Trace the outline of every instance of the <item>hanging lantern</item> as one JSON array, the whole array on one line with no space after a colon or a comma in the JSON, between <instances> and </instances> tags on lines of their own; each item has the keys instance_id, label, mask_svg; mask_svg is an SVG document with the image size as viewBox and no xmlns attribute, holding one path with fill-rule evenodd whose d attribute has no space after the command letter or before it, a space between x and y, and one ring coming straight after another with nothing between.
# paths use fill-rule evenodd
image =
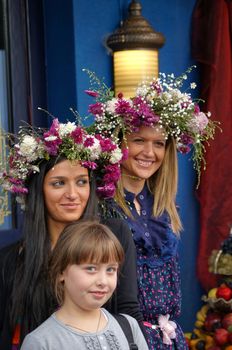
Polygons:
<instances>
[{"instance_id":1,"label":"hanging lantern","mask_svg":"<svg viewBox=\"0 0 232 350\"><path fill-rule=\"evenodd\" d=\"M107 45L113 54L114 74L114 90L116 95L121 91L125 97L132 97L134 96L137 85L147 78L157 77L159 69L158 56L158 49L162 47L165 41L164 37L161 33L154 31L150 24L148 22L141 14L142 7L138 1L132 1L129 5L129 16L116 31L107 38Z\"/></svg>"}]
</instances>

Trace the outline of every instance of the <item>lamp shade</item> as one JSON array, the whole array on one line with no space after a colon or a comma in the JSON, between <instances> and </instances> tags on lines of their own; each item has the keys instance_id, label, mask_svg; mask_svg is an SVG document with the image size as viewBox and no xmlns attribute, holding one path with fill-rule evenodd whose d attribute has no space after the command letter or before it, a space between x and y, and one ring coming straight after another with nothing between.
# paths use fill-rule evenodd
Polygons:
<instances>
[{"instance_id":1,"label":"lamp shade","mask_svg":"<svg viewBox=\"0 0 232 350\"><path fill-rule=\"evenodd\" d=\"M158 76L158 49L163 46L165 39L161 33L155 31L141 14L142 7L138 1L131 1L129 8L129 16L116 31L107 38L107 45L113 54L114 68L114 89L116 94L122 92L125 97L133 97L135 93L135 87L145 79Z\"/></svg>"},{"instance_id":2,"label":"lamp shade","mask_svg":"<svg viewBox=\"0 0 232 350\"><path fill-rule=\"evenodd\" d=\"M114 90L116 95L121 92L122 92L125 97L133 97L135 93L135 89L140 82L145 79L153 77L158 75L158 50L151 50L139 49L137 50L130 50L118 51L113 54L114 64Z\"/></svg>"}]
</instances>

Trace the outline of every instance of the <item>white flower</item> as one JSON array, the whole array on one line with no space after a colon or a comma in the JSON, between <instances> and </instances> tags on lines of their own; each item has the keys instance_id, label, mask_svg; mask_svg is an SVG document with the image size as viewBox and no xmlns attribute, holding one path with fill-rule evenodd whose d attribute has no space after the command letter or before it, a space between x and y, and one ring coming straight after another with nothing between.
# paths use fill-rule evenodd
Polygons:
<instances>
[{"instance_id":1,"label":"white flower","mask_svg":"<svg viewBox=\"0 0 232 350\"><path fill-rule=\"evenodd\" d=\"M111 154L110 161L110 163L114 164L119 162L122 158L122 153L120 149L118 148L114 150L113 150Z\"/></svg>"},{"instance_id":2,"label":"white flower","mask_svg":"<svg viewBox=\"0 0 232 350\"><path fill-rule=\"evenodd\" d=\"M143 86L138 87L136 91L136 96L147 96L145 95L149 92L148 91L147 87L143 85Z\"/></svg>"},{"instance_id":3,"label":"white flower","mask_svg":"<svg viewBox=\"0 0 232 350\"><path fill-rule=\"evenodd\" d=\"M69 134L76 129L76 126L74 122L69 122L65 124L61 123L59 127L59 135L61 138Z\"/></svg>"},{"instance_id":4,"label":"white flower","mask_svg":"<svg viewBox=\"0 0 232 350\"><path fill-rule=\"evenodd\" d=\"M117 102L117 100L118 99L114 98L111 100L106 102L106 104L105 108L106 112L111 113L109 114L114 114L115 112L115 106Z\"/></svg>"},{"instance_id":5,"label":"white flower","mask_svg":"<svg viewBox=\"0 0 232 350\"><path fill-rule=\"evenodd\" d=\"M195 89L197 86L197 84L195 83L191 83L190 85L191 89Z\"/></svg>"},{"instance_id":6,"label":"white flower","mask_svg":"<svg viewBox=\"0 0 232 350\"><path fill-rule=\"evenodd\" d=\"M163 92L162 97L163 102L166 104L167 104L171 101L169 100L172 100L172 95L171 94L167 92Z\"/></svg>"},{"instance_id":7,"label":"white flower","mask_svg":"<svg viewBox=\"0 0 232 350\"><path fill-rule=\"evenodd\" d=\"M39 167L35 165L34 166L33 164L31 168L33 172L38 172L39 173L40 171Z\"/></svg>"},{"instance_id":8,"label":"white flower","mask_svg":"<svg viewBox=\"0 0 232 350\"><path fill-rule=\"evenodd\" d=\"M35 138L29 135L25 135L23 139L19 145L19 154L25 157L31 161L37 159L36 149L37 149L38 144Z\"/></svg>"},{"instance_id":9,"label":"white flower","mask_svg":"<svg viewBox=\"0 0 232 350\"><path fill-rule=\"evenodd\" d=\"M170 89L169 92L171 95L173 99L177 101L177 100L181 99L182 95L183 94L179 91L181 90L175 89Z\"/></svg>"},{"instance_id":10,"label":"white flower","mask_svg":"<svg viewBox=\"0 0 232 350\"><path fill-rule=\"evenodd\" d=\"M99 158L99 156L101 153L101 148L99 140L94 137L94 144L91 146L87 148L90 149L90 160L93 161Z\"/></svg>"},{"instance_id":11,"label":"white flower","mask_svg":"<svg viewBox=\"0 0 232 350\"><path fill-rule=\"evenodd\" d=\"M53 141L57 139L57 136L53 135L51 135L49 136L44 138L45 141Z\"/></svg>"}]
</instances>

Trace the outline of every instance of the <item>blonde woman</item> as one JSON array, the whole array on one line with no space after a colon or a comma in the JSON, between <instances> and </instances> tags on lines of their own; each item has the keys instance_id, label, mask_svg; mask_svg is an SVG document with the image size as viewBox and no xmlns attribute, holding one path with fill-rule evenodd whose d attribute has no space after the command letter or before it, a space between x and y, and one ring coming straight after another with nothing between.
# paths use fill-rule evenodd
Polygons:
<instances>
[{"instance_id":1,"label":"blonde woman","mask_svg":"<svg viewBox=\"0 0 232 350\"><path fill-rule=\"evenodd\" d=\"M140 307L144 317L149 349L154 350L161 349L165 350L169 349L188 350L184 335L177 321L180 314L181 300L180 277L178 254L179 237L182 226L176 204L176 197L178 176L177 171L177 150L184 154L191 150L195 168L198 172L198 184L200 177L201 164L204 159L204 147L203 142L213 137L215 125L209 118L209 114L201 112L198 103L192 99L190 93L181 92L180 88L187 78L187 73L176 79L173 74L169 75L161 74L159 78L143 83L138 87L134 98L123 98L123 92L114 98L106 88L104 97L101 88L99 96L94 89L97 103L90 105L89 110L95 117L95 130L116 140L123 151L124 157L121 163L121 176L114 199L110 204L113 209L118 211L130 227L137 251L137 276ZM196 84L190 84L190 88L194 88Z\"/></svg>"}]
</instances>

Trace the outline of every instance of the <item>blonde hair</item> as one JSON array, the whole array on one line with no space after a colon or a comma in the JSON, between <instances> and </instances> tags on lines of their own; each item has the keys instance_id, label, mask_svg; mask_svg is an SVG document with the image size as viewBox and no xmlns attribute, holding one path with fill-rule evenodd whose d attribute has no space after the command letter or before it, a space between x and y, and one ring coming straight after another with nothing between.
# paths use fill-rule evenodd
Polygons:
<instances>
[{"instance_id":1,"label":"blonde hair","mask_svg":"<svg viewBox=\"0 0 232 350\"><path fill-rule=\"evenodd\" d=\"M51 281L58 303L61 305L64 299L64 286L60 279L62 272L66 269L68 265L87 263L101 263L116 262L121 266L124 259L124 250L117 238L108 227L96 221L86 221L80 220L65 227L58 240L53 250L50 262L50 271Z\"/></svg>"},{"instance_id":2,"label":"blonde hair","mask_svg":"<svg viewBox=\"0 0 232 350\"><path fill-rule=\"evenodd\" d=\"M174 138L171 137L167 140L165 154L162 164L158 170L147 181L148 187L151 192L154 196L153 211L153 216L158 217L166 210L170 217L172 228L174 233L179 234L182 228L181 222L176 206L175 202L177 190L178 176L177 154L176 147L176 142ZM132 216L124 197L124 193L122 181L120 179L116 192L115 199L118 204L127 216L132 217Z\"/></svg>"}]
</instances>

